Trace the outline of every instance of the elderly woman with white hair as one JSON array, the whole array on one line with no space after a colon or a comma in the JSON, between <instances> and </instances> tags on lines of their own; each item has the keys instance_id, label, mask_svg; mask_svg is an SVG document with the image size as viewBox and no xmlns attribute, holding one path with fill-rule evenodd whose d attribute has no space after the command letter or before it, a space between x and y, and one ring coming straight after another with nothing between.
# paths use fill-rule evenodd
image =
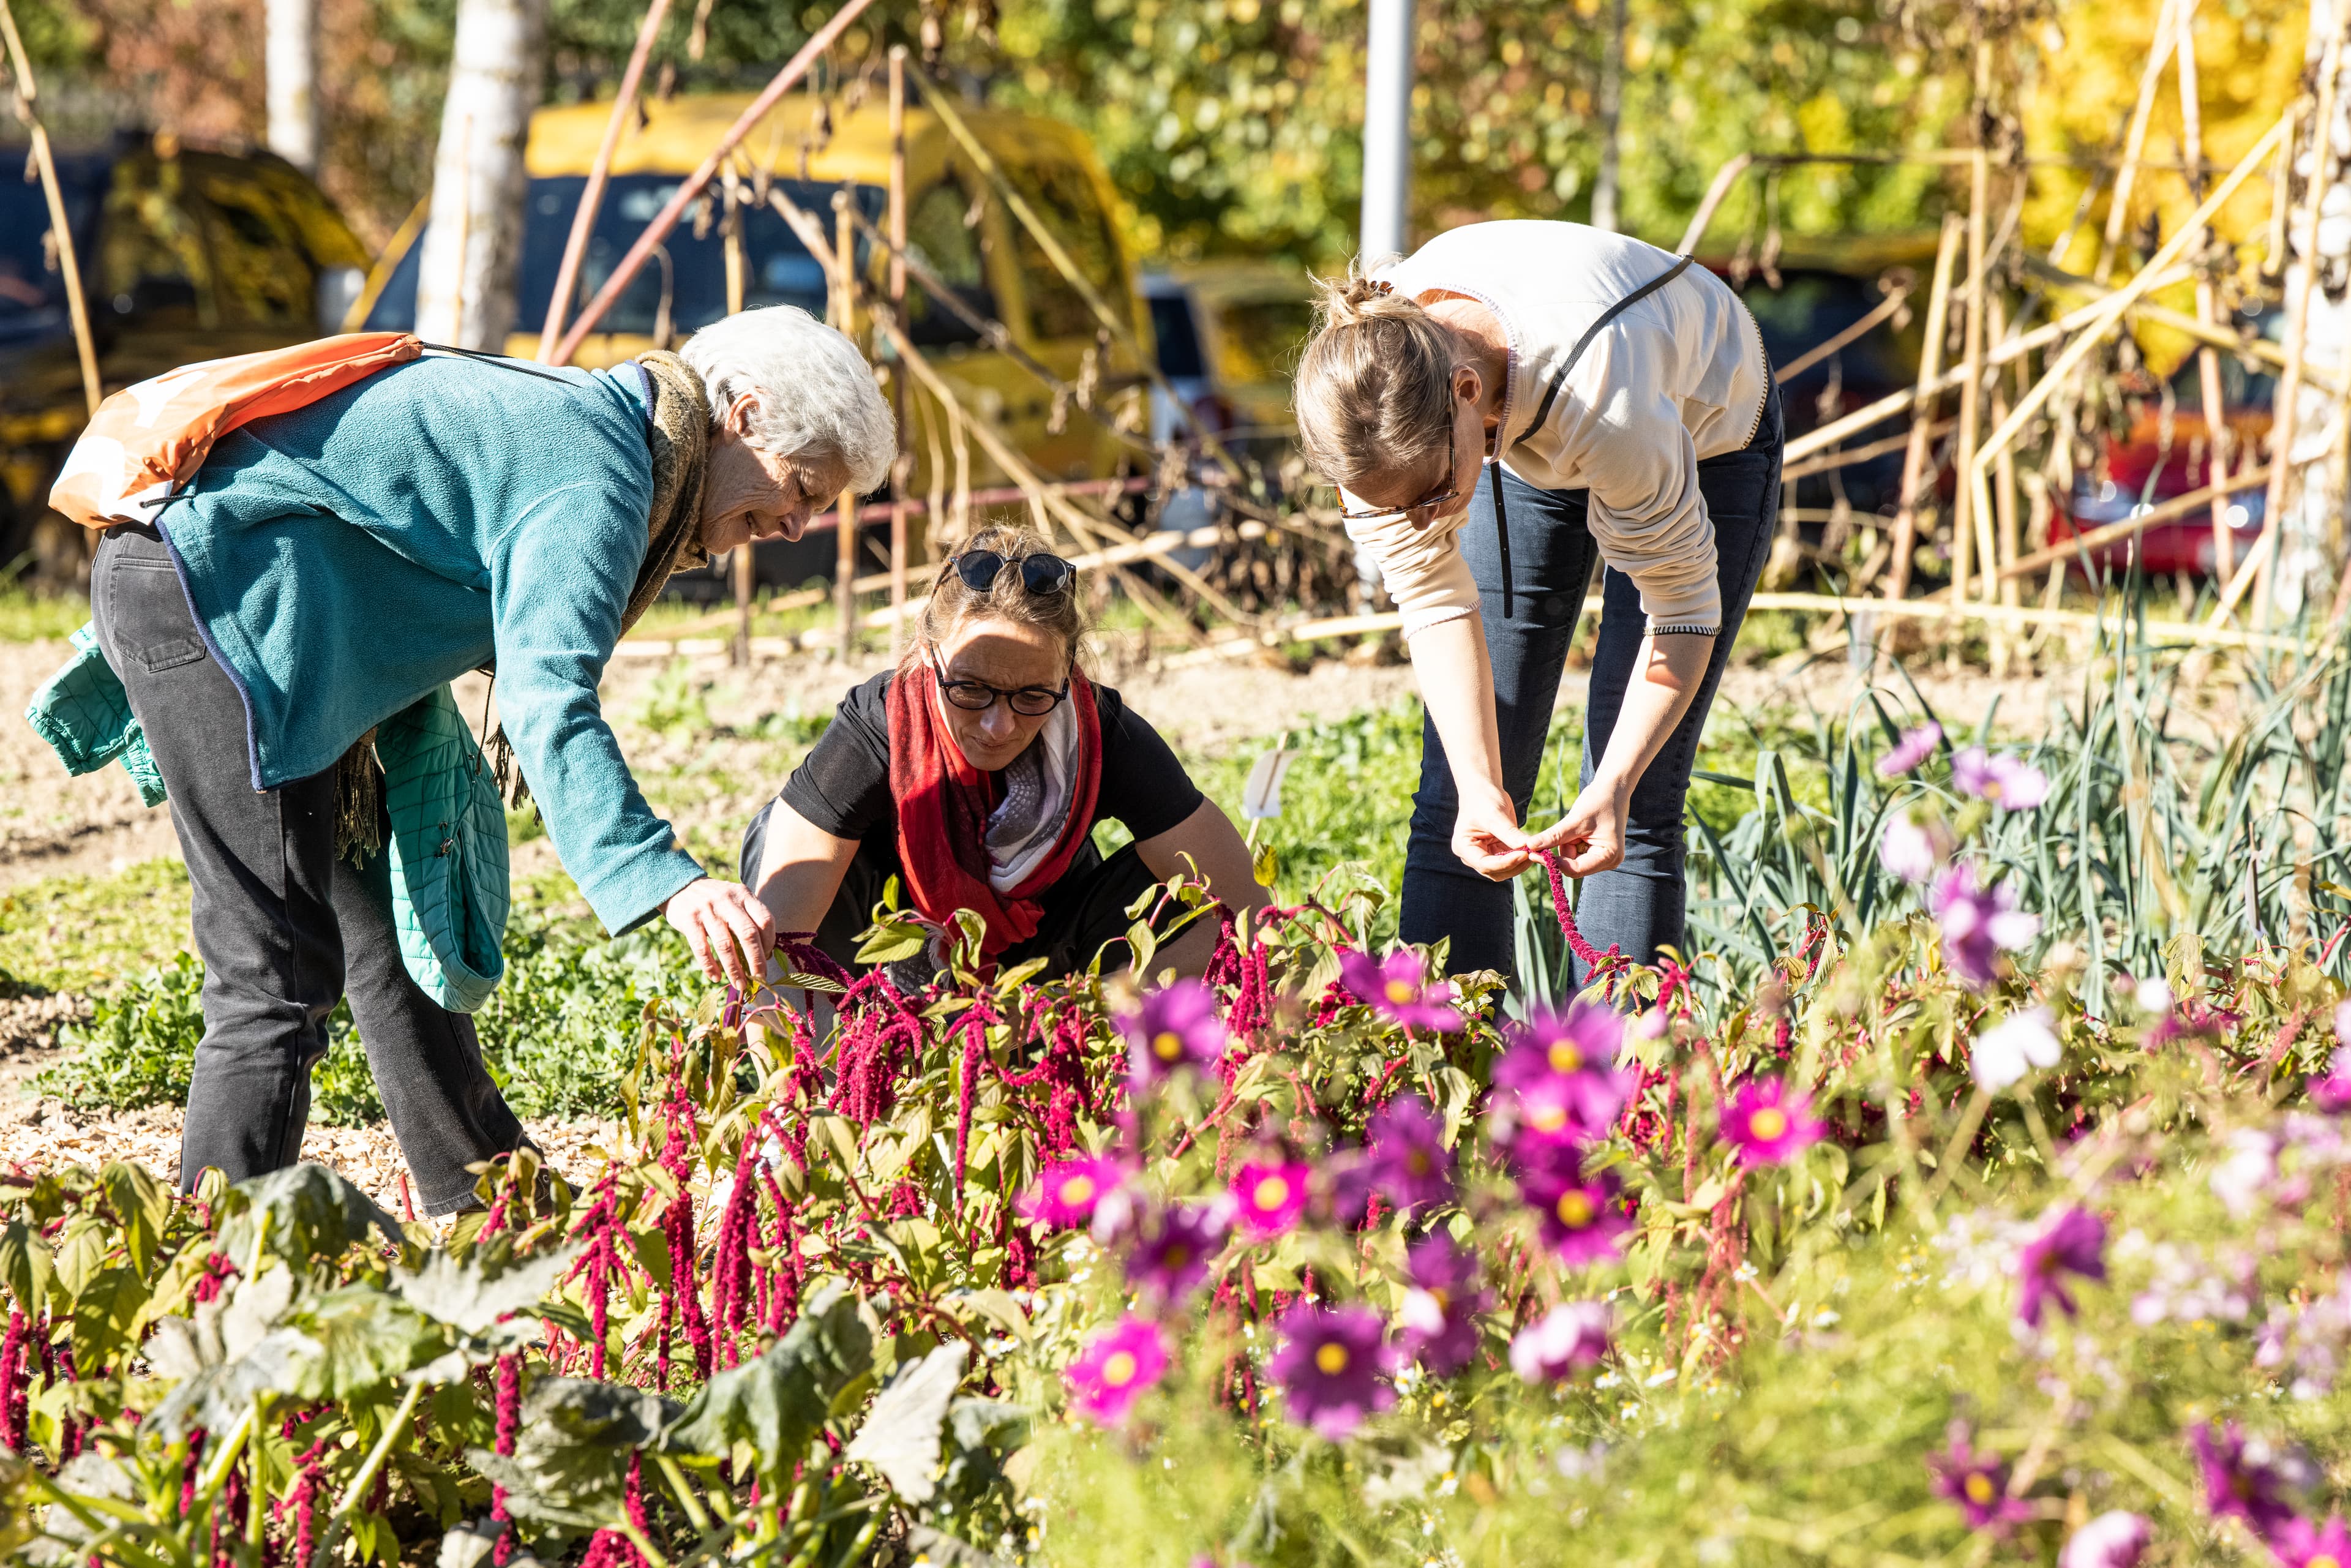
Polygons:
<instances>
[{"instance_id":1,"label":"elderly woman with white hair","mask_svg":"<svg viewBox=\"0 0 2351 1568\"><path fill-rule=\"evenodd\" d=\"M298 1159L313 1066L325 1054L328 1014L348 995L375 1079L429 1213L465 1207L475 1185L466 1166L518 1147L524 1132L486 1071L470 1017L441 1008L403 967L385 856L353 851L384 837L383 808L364 786L375 728L466 671L493 668L503 728L559 854L605 926L619 934L663 913L686 937L707 974L747 983L775 936L768 910L739 885L711 879L645 802L599 708L598 683L615 645L675 570L756 538L796 538L828 497L879 486L896 446L889 413L854 346L800 310L783 306L724 319L669 352L590 373L434 351L227 434L153 523L110 528L92 567L93 623L165 787L190 875L205 1022L189 1095L181 1159L183 1186L210 1166L238 1181Z\"/></svg>"}]
</instances>

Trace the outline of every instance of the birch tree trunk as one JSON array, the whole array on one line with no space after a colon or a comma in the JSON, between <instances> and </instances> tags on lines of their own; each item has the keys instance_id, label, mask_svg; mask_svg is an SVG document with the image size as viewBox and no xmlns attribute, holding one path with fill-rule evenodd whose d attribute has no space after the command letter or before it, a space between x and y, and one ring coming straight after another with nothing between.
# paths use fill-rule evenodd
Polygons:
<instances>
[{"instance_id":1,"label":"birch tree trunk","mask_svg":"<svg viewBox=\"0 0 2351 1568\"><path fill-rule=\"evenodd\" d=\"M265 59L268 149L306 172L316 174L319 166L320 120L317 90L317 0L266 0Z\"/></svg>"},{"instance_id":2,"label":"birch tree trunk","mask_svg":"<svg viewBox=\"0 0 2351 1568\"><path fill-rule=\"evenodd\" d=\"M2351 0L2312 0L2306 59L2314 80L2323 69L2330 40L2342 37L2330 124L2300 140L2294 166L2297 207L2289 225L2285 278L2289 323L2297 306L2304 311L2304 363L2329 384L2341 385L2351 361ZM2345 404L2304 378L2296 392L2290 459L2294 466L2280 511L2271 604L2289 621L2312 598L2325 615L2332 570L2342 570L2346 506L2344 465L2338 455L2347 437ZM2318 194L2314 240L2303 217L2311 180L2325 182Z\"/></svg>"},{"instance_id":3,"label":"birch tree trunk","mask_svg":"<svg viewBox=\"0 0 2351 1568\"><path fill-rule=\"evenodd\" d=\"M475 350L502 350L515 316L515 287L524 227L525 149L530 116L540 99L548 0L459 0L451 75L435 162L431 208L420 263L416 330L424 340Z\"/></svg>"}]
</instances>

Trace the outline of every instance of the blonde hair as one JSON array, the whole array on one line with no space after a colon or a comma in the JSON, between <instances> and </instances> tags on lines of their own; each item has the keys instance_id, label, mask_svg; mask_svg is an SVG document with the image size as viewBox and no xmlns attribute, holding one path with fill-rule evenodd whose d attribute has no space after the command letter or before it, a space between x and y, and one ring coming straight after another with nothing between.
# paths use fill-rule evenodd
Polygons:
<instances>
[{"instance_id":1,"label":"blonde hair","mask_svg":"<svg viewBox=\"0 0 2351 1568\"><path fill-rule=\"evenodd\" d=\"M1359 256L1343 280L1318 278L1318 323L1300 359L1293 394L1301 447L1309 462L1324 479L1351 489L1373 476L1394 474L1415 476L1431 474L1449 462L1453 441L1452 371L1459 355L1453 334L1414 300L1371 278Z\"/></svg>"},{"instance_id":2,"label":"blonde hair","mask_svg":"<svg viewBox=\"0 0 2351 1568\"><path fill-rule=\"evenodd\" d=\"M969 619L982 616L1045 629L1060 639L1069 664L1075 666L1090 625L1079 579L1073 574L1065 590L1043 595L1028 591L1017 564L1030 556L1053 553L1050 541L1034 528L1014 525L993 525L980 528L956 547L956 555L982 549L995 552L1008 562L987 591L974 591L943 562L938 580L922 611L919 624L922 643L939 647Z\"/></svg>"}]
</instances>

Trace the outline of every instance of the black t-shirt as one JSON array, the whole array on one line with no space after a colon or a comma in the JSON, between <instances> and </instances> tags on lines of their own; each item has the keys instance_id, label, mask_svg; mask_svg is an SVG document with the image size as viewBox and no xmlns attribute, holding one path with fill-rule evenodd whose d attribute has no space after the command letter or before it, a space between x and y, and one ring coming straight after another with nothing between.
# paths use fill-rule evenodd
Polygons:
<instances>
[{"instance_id":1,"label":"black t-shirt","mask_svg":"<svg viewBox=\"0 0 2351 1568\"><path fill-rule=\"evenodd\" d=\"M889 783L890 741L885 691L895 672L884 672L850 690L823 736L786 781L779 797L810 824L837 838L878 844L894 854L895 805ZM1138 841L1155 837L1179 825L1196 810L1204 798L1171 749L1150 725L1125 707L1117 691L1096 684L1093 689L1102 737L1102 769L1093 813L1086 830L1105 818L1120 821Z\"/></svg>"}]
</instances>

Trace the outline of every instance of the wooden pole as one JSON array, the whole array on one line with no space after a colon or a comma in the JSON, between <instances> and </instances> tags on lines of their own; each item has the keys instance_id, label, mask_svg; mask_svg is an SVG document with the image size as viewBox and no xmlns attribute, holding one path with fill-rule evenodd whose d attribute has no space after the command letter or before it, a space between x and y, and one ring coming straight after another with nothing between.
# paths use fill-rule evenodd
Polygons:
<instances>
[{"instance_id":1,"label":"wooden pole","mask_svg":"<svg viewBox=\"0 0 2351 1568\"><path fill-rule=\"evenodd\" d=\"M2001 570L2002 581L2022 578L2050 565L2063 563L2120 539L2135 537L2147 528L2185 517L2209 506L2212 500L2253 489L2266 482L2268 469L2261 466L2233 476L2220 486L2201 488L2155 505L2143 513L2078 534L2074 538L2038 549Z\"/></svg>"},{"instance_id":2,"label":"wooden pole","mask_svg":"<svg viewBox=\"0 0 2351 1568\"><path fill-rule=\"evenodd\" d=\"M2311 295L2317 286L2318 229L2323 199L2327 189L2344 21L2339 14L2325 47L2312 141L2313 164L2304 198L2300 288L2289 287L2283 348L2287 358L2276 385L2270 437L2271 477L2265 498L2262 537L2253 554L2258 571L2254 586L2253 630L2266 631L2274 574L2294 476L2293 449L2298 434L2298 415Z\"/></svg>"},{"instance_id":3,"label":"wooden pole","mask_svg":"<svg viewBox=\"0 0 2351 1568\"><path fill-rule=\"evenodd\" d=\"M854 588L861 535L857 496L852 488L842 492L839 501L840 520L837 532L835 601L839 621L840 654L845 662L854 654L857 627ZM838 330L855 338L856 289L854 231L849 216L847 192L836 195L837 235L834 247L836 306L831 317Z\"/></svg>"},{"instance_id":4,"label":"wooden pole","mask_svg":"<svg viewBox=\"0 0 2351 1568\"><path fill-rule=\"evenodd\" d=\"M14 84L14 102L16 114L28 130L35 162L43 188L74 336L89 413L94 416L102 399L102 388L76 248L47 133L37 111L37 89L27 56L7 0L0 0L0 29L5 29L6 49Z\"/></svg>"},{"instance_id":5,"label":"wooden pole","mask_svg":"<svg viewBox=\"0 0 2351 1568\"><path fill-rule=\"evenodd\" d=\"M1703 238L1716 212L1738 179L1753 162L1752 153L1740 152L1729 159L1718 171L1702 200L1682 235L1677 248L1679 254L1691 254Z\"/></svg>"},{"instance_id":6,"label":"wooden pole","mask_svg":"<svg viewBox=\"0 0 2351 1568\"><path fill-rule=\"evenodd\" d=\"M747 260L743 233L743 211L738 180L731 164L725 169L723 183L725 210L722 229L724 242L727 314L738 314L746 308ZM740 666L750 663L756 575L755 544L748 538L734 551L732 577L737 624L731 661Z\"/></svg>"},{"instance_id":7,"label":"wooden pole","mask_svg":"<svg viewBox=\"0 0 2351 1568\"><path fill-rule=\"evenodd\" d=\"M545 317L537 358L543 362L551 361L566 321L584 254L595 225L617 144L635 106L642 78L671 0L651 0L622 75L607 124L576 211Z\"/></svg>"},{"instance_id":8,"label":"wooden pole","mask_svg":"<svg viewBox=\"0 0 2351 1568\"><path fill-rule=\"evenodd\" d=\"M1986 304L1986 219L1989 196L1989 152L1984 126L1991 86L1991 44L1981 35L1979 13L1975 56L1975 131L1970 164L1970 205L1966 222L1968 267L1957 463L1962 476L1972 470L1980 439ZM1963 485L1954 498L1952 580L1954 604L1964 601L1970 575L1977 497Z\"/></svg>"},{"instance_id":9,"label":"wooden pole","mask_svg":"<svg viewBox=\"0 0 2351 1568\"><path fill-rule=\"evenodd\" d=\"M893 45L888 58L890 157L887 219L891 255L887 272L888 296L893 316L904 320L907 276L904 256L907 241L907 165L905 127L905 47ZM891 390L899 453L891 473L892 500L890 530L889 593L893 612L894 643L902 651L907 639L907 622L903 612L907 594L908 554L906 372L902 365L893 368Z\"/></svg>"},{"instance_id":10,"label":"wooden pole","mask_svg":"<svg viewBox=\"0 0 2351 1568\"><path fill-rule=\"evenodd\" d=\"M1917 395L1906 455L1893 536L1891 569L1885 597L1897 601L1907 596L1917 536L1917 503L1926 482L1935 411L1932 390L1938 381L1946 335L1952 273L1965 223L1955 214L1945 215L1929 296Z\"/></svg>"},{"instance_id":11,"label":"wooden pole","mask_svg":"<svg viewBox=\"0 0 2351 1568\"><path fill-rule=\"evenodd\" d=\"M620 297L737 146L766 116L872 0L845 0L840 9L803 46L744 110L695 170L680 185L623 256L596 295L566 330L547 362L567 364L580 343Z\"/></svg>"},{"instance_id":12,"label":"wooden pole","mask_svg":"<svg viewBox=\"0 0 2351 1568\"><path fill-rule=\"evenodd\" d=\"M2020 538L2017 483L2011 451L2003 451L1997 464L1996 507L1998 574L1987 580L1986 601L1992 598L1992 589L1997 585L2001 602L2012 606L2020 602L2018 587L2010 571L2020 553ZM2007 337L2005 312L1995 298L1991 325L1995 337ZM2007 399L1999 392L1999 375L1993 374L1993 409L1996 418L2004 415Z\"/></svg>"},{"instance_id":13,"label":"wooden pole","mask_svg":"<svg viewBox=\"0 0 2351 1568\"><path fill-rule=\"evenodd\" d=\"M2181 152L2191 198L2201 202L2205 187L2200 131L2200 87L2194 26L2197 0L2179 0L2176 25L2179 96L2182 118ZM2223 485L2228 476L2230 433L2225 415L2219 350L2207 341L2198 348L2199 384L2205 432L2208 480L2210 486ZM2210 521L2215 577L2222 580L2233 568L2233 537L2228 522L2228 501L2216 492L2211 502ZM2200 325L2217 329L2218 316L2216 292L2210 272L2199 267L2196 287L2196 313Z\"/></svg>"},{"instance_id":14,"label":"wooden pole","mask_svg":"<svg viewBox=\"0 0 2351 1568\"><path fill-rule=\"evenodd\" d=\"M2092 276L2102 284L2110 275L2126 225L2129 203L2160 78L2171 47L2175 0L2165 0L2158 17L2148 59L2144 68L2108 211L2103 239Z\"/></svg>"}]
</instances>

